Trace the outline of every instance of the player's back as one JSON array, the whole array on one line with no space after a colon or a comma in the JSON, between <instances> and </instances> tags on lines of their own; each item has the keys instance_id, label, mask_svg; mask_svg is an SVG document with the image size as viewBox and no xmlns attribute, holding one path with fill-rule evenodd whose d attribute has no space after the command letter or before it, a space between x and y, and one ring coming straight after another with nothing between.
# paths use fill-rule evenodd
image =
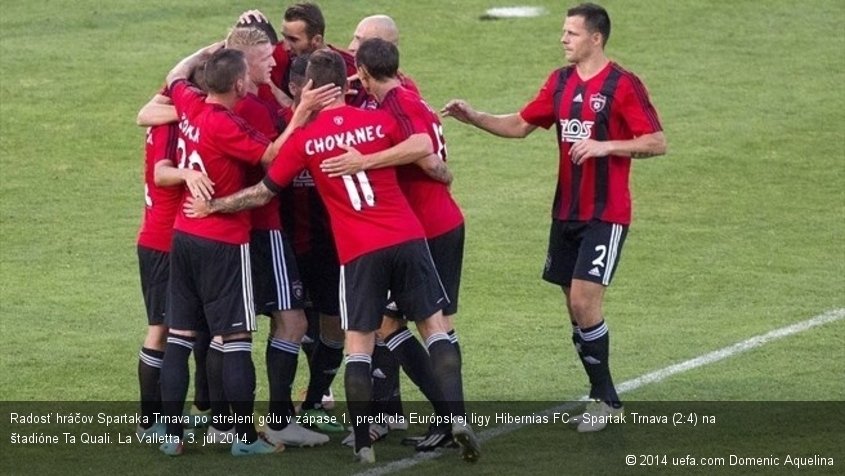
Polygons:
<instances>
[{"instance_id":1,"label":"player's back","mask_svg":"<svg viewBox=\"0 0 845 476\"><path fill-rule=\"evenodd\" d=\"M290 161L286 173L271 172L271 178L287 184L296 174L298 164L309 169L328 211L341 263L345 263L363 254L413 239L424 237L422 228L399 187L394 169L389 168L369 170L355 175L332 178L320 170L320 163L324 160L344 153L343 145L354 147L363 154L375 153L402 141L394 119L381 111L366 111L347 106L323 110L312 123L297 131L283 147L277 160ZM278 168L275 162L272 169Z\"/></svg>"},{"instance_id":2,"label":"player's back","mask_svg":"<svg viewBox=\"0 0 845 476\"><path fill-rule=\"evenodd\" d=\"M427 238L432 238L451 230L463 222L463 216L447 185L431 178L415 163L397 167L397 175L401 189L406 196L411 206L425 229ZM440 119L418 93L402 86L389 90L379 107L393 116L406 135L424 132L428 134L435 148L436 155L445 162L447 154L445 140Z\"/></svg>"},{"instance_id":3,"label":"player's back","mask_svg":"<svg viewBox=\"0 0 845 476\"><path fill-rule=\"evenodd\" d=\"M246 165L258 165L269 141L249 126L240 118L220 104L205 103L204 97L186 83L177 81L173 88L173 100L179 115L180 139L179 143L180 167L189 167L203 172L214 182L215 198L221 198L236 192L245 187ZM179 212L174 227L177 230L212 239L234 244L247 243L250 227L248 211L231 214L215 214L199 219L189 219ZM190 193L186 187L184 197Z\"/></svg>"}]
</instances>

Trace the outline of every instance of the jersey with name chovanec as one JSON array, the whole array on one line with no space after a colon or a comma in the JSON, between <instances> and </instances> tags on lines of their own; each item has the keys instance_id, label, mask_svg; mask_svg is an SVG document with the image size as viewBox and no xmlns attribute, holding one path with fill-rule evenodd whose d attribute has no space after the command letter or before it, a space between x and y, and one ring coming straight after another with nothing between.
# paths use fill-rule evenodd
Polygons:
<instances>
[{"instance_id":1,"label":"jersey with name chovanec","mask_svg":"<svg viewBox=\"0 0 845 476\"><path fill-rule=\"evenodd\" d=\"M552 213L554 219L573 221L597 220L628 225L631 220L631 201L629 185L631 158L622 156L591 157L578 166L572 163L570 153L573 144L586 139L601 141L627 140L663 130L657 114L641 81L635 75L610 61L598 74L585 81L580 78L574 65L553 71L534 99L525 105L519 114L528 123L548 129L552 124L556 125L559 148L559 175Z\"/></svg>"},{"instance_id":2,"label":"jersey with name chovanec","mask_svg":"<svg viewBox=\"0 0 845 476\"><path fill-rule=\"evenodd\" d=\"M431 239L453 230L463 223L463 216L447 185L431 178L416 164L408 164L396 168L400 186L421 223L426 233L426 238ZM393 116L406 137L414 134L421 133L429 135L438 157L445 162L446 158L446 147L441 124L438 117L418 94L401 86L389 90L379 107Z\"/></svg>"},{"instance_id":3,"label":"jersey with name chovanec","mask_svg":"<svg viewBox=\"0 0 845 476\"><path fill-rule=\"evenodd\" d=\"M269 144L269 140L256 131L241 118L221 105L206 103L205 96L186 81L180 80L172 83L171 96L179 117L180 139L180 154L184 154L185 160L180 165L204 172L214 183L214 198L221 198L237 192L246 186L246 167L258 165ZM178 214L173 229L197 236L230 244L244 244L249 242L250 214L247 210L231 214L214 214L198 219L186 217L183 212ZM191 194L186 186L183 200Z\"/></svg>"},{"instance_id":4,"label":"jersey with name chovanec","mask_svg":"<svg viewBox=\"0 0 845 476\"><path fill-rule=\"evenodd\" d=\"M393 118L382 111L368 111L348 106L322 110L312 122L294 132L288 139L273 162L264 181L266 186L277 193L297 176L302 169L307 168L328 211L340 263L345 264L367 253L416 239L425 238L422 227L401 191L393 168L374 169L340 177L331 178L320 170L320 164L325 160L346 152L340 145L354 146L363 155L384 150L402 141L402 134Z\"/></svg>"},{"instance_id":5,"label":"jersey with name chovanec","mask_svg":"<svg viewBox=\"0 0 845 476\"><path fill-rule=\"evenodd\" d=\"M154 178L155 165L159 162L165 160L175 163L177 159L177 146L179 134L178 129L175 123L152 126L147 129L146 137L144 174L145 210L137 241L138 245L164 252L169 252L171 247L173 225L182 197L182 188L177 186L166 187L156 186Z\"/></svg>"}]
</instances>

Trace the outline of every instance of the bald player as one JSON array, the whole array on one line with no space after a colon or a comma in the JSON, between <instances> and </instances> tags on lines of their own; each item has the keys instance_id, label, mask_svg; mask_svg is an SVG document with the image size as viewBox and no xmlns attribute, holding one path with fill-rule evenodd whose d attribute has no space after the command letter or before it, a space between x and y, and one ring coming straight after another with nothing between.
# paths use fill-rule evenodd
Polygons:
<instances>
[{"instance_id":1,"label":"bald player","mask_svg":"<svg viewBox=\"0 0 845 476\"><path fill-rule=\"evenodd\" d=\"M353 38L348 47L349 53L355 54L361 42L370 38L380 38L393 44L398 46L399 40L399 32L395 22L392 18L386 15L373 15L364 18L359 22L353 35Z\"/></svg>"},{"instance_id":2,"label":"bald player","mask_svg":"<svg viewBox=\"0 0 845 476\"><path fill-rule=\"evenodd\" d=\"M356 27L352 40L347 48L350 54L354 56L362 41L372 38L379 38L398 46L399 40L399 31L395 22L390 16L379 14L363 18ZM350 85L351 89L358 90L355 99L348 103L353 104L365 109L376 109L378 105L376 99L365 90L359 81L355 80ZM398 77L402 86L420 94L418 87L412 79L400 72Z\"/></svg>"}]
</instances>

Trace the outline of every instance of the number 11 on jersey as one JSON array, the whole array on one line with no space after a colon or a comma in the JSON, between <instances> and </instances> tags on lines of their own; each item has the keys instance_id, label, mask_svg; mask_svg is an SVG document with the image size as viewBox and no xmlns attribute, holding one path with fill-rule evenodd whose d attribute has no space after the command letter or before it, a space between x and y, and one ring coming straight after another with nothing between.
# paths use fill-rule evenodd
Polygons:
<instances>
[{"instance_id":1,"label":"number 11 on jersey","mask_svg":"<svg viewBox=\"0 0 845 476\"><path fill-rule=\"evenodd\" d=\"M370 184L369 179L364 171L354 174L357 179L357 185L352 175L343 175L342 177L345 187L354 210L361 211L362 205L361 194L367 206L371 207L375 207L375 199L374 192ZM360 194L357 186L360 185Z\"/></svg>"}]
</instances>

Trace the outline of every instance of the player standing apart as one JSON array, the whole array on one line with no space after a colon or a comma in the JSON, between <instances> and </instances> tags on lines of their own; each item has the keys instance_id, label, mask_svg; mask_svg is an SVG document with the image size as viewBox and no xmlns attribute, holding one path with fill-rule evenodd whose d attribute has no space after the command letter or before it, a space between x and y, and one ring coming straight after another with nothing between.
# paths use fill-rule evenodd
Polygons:
<instances>
[{"instance_id":1,"label":"player standing apart","mask_svg":"<svg viewBox=\"0 0 845 476\"><path fill-rule=\"evenodd\" d=\"M562 287L573 328L572 340L589 378L591 402L586 410L593 416L603 417L623 414L623 409L612 380L609 365L609 333L602 314L603 297L617 267L631 218L629 175L631 158L645 158L665 154L666 142L656 111L638 77L606 58L604 47L610 35L610 19L603 7L586 3L567 10L561 41L569 66L553 71L535 98L518 113L494 115L478 111L462 100L452 100L444 108L442 113L496 135L508 138L523 138L539 127L556 126L559 149L559 177L553 207L549 247L543 278ZM603 430L608 418L598 418L596 424L583 420L577 427L582 432Z\"/></svg>"}]
</instances>

